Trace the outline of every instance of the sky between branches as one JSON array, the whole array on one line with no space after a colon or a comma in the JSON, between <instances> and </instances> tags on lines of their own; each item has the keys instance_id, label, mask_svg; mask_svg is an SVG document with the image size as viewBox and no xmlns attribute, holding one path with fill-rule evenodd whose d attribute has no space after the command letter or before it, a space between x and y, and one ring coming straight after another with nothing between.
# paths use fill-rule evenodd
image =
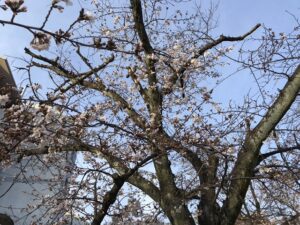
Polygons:
<instances>
[{"instance_id":1,"label":"sky between branches","mask_svg":"<svg viewBox=\"0 0 300 225\"><path fill-rule=\"evenodd\" d=\"M217 36L221 34L235 36L242 35L257 23L263 23L266 27L270 27L276 32L289 32L293 29L295 22L292 15L298 16L300 9L300 2L297 0L232 0L219 0L219 3L212 1L214 4L218 4L218 8L215 19L218 19L218 26L214 32ZM29 45L32 38L32 34L17 27L11 26L0 27L0 56L7 57L14 71L14 66L17 66L19 62L12 57L25 57L24 47ZM243 72L226 80L214 95L215 98L220 102L228 100L224 92L230 96L242 96L242 93L246 94L249 89L249 75ZM47 11L51 1L25 0L25 4L28 9L28 13L22 13L18 15L15 21L16 22L39 26ZM69 7L65 7L64 16L58 15L50 18L51 23L57 30L57 23L62 24L68 24L77 17L81 6L88 7L83 5L78 0L74 0L73 6ZM1 19L11 19L11 11L5 12L1 10L0 15ZM211 0L196 0L197 3L201 2L203 9L207 8L211 4ZM17 83L19 85L24 78L21 73L13 72ZM254 37L261 37L262 28L254 33ZM235 72L226 67L223 72L229 74ZM42 75L38 73L38 81L43 83ZM182 3L183 7L186 4ZM185 9L188 9L188 4ZM3 4L3 0L0 3Z\"/></svg>"}]
</instances>

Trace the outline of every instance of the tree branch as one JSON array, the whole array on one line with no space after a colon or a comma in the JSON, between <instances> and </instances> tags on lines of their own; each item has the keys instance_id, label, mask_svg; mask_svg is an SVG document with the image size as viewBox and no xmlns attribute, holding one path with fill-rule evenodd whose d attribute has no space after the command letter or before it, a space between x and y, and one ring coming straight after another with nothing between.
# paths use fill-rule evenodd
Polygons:
<instances>
[{"instance_id":1,"label":"tree branch","mask_svg":"<svg viewBox=\"0 0 300 225\"><path fill-rule=\"evenodd\" d=\"M127 173L121 175L117 175L113 178L114 182L114 184L110 191L105 194L103 198L102 208L96 213L92 222L92 225L100 225L107 213L111 205L116 201L118 193L128 179L130 177L141 167L150 160L157 156L156 154L152 154L137 164L134 168L130 169Z\"/></svg>"},{"instance_id":2,"label":"tree branch","mask_svg":"<svg viewBox=\"0 0 300 225\"><path fill-rule=\"evenodd\" d=\"M138 114L135 110L132 105L131 105L121 96L115 91L110 89L105 85L101 79L97 79L99 80L91 82L84 79L80 84L81 86L99 91L104 95L108 97L113 99L114 101L119 103L123 109L127 112L129 116L140 128L145 129L147 123L142 116ZM89 71L76 75L72 72L67 70L61 65L56 61L36 54L32 52L26 47L25 52L34 58L45 62L49 63L51 66L34 62L31 63L37 67L44 68L50 70L59 75L69 79L72 81L77 83L78 79L82 78L81 76L85 77L98 72L106 67L110 60L102 65L95 68L93 68ZM110 59L113 61L113 58Z\"/></svg>"},{"instance_id":3,"label":"tree branch","mask_svg":"<svg viewBox=\"0 0 300 225\"><path fill-rule=\"evenodd\" d=\"M259 162L259 152L263 142L287 112L297 96L300 89L300 65L299 65L284 87L275 101L268 110L263 118L253 130L248 132L246 136L245 141L240 152L239 152L237 160L231 174L232 181L230 185L227 197L222 208L224 224L233 225L238 216L251 180L252 179L237 179L243 177L252 177L254 174L254 170Z\"/></svg>"},{"instance_id":4,"label":"tree branch","mask_svg":"<svg viewBox=\"0 0 300 225\"><path fill-rule=\"evenodd\" d=\"M274 155L277 154L291 151L296 150L300 150L300 145L298 145L296 146L283 148L283 147L278 148L278 150L272 151L267 153L261 154L259 155L258 164L262 161L269 157Z\"/></svg>"},{"instance_id":5,"label":"tree branch","mask_svg":"<svg viewBox=\"0 0 300 225\"><path fill-rule=\"evenodd\" d=\"M137 31L139 37L141 41L146 54L148 54L148 55L153 53L153 49L150 43L145 27L143 19L143 16L141 2L140 0L130 0L131 5L134 19L135 27Z\"/></svg>"},{"instance_id":6,"label":"tree branch","mask_svg":"<svg viewBox=\"0 0 300 225\"><path fill-rule=\"evenodd\" d=\"M223 42L230 42L241 41L254 32L261 26L261 24L257 24L248 32L241 36L234 37L221 35L218 39L211 41L213 42L208 43L198 50L196 54L187 61L180 68L174 72L170 79L171 85L171 87L169 87L163 91L166 94L170 94L172 91L174 86L179 78L183 78L184 73L188 68L191 64L191 61L198 58L206 52L206 51L215 47ZM172 69L171 65L168 66Z\"/></svg>"},{"instance_id":7,"label":"tree branch","mask_svg":"<svg viewBox=\"0 0 300 225\"><path fill-rule=\"evenodd\" d=\"M14 225L14 222L13 221L8 215L0 213L0 224L3 225Z\"/></svg>"}]
</instances>

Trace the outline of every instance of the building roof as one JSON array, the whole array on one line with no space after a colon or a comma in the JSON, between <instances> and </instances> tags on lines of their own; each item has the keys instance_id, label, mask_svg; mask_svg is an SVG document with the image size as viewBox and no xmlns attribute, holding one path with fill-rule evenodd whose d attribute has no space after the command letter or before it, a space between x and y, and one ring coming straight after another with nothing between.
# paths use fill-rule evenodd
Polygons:
<instances>
[{"instance_id":1,"label":"building roof","mask_svg":"<svg viewBox=\"0 0 300 225\"><path fill-rule=\"evenodd\" d=\"M8 106L15 103L19 99L19 95L17 90L16 88L16 84L14 80L13 76L8 63L6 59L0 58L0 95L3 95L8 94L11 100L7 106Z\"/></svg>"}]
</instances>

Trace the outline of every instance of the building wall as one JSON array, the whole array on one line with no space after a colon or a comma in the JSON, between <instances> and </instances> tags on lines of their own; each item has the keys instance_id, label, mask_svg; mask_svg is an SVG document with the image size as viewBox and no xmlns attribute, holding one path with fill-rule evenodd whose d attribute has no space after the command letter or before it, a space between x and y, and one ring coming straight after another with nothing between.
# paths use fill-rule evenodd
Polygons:
<instances>
[{"instance_id":1,"label":"building wall","mask_svg":"<svg viewBox=\"0 0 300 225\"><path fill-rule=\"evenodd\" d=\"M5 168L0 168L0 214L5 214L10 216L14 222L15 225L29 225L36 219L40 219L40 224L53 224L53 221L60 215L57 213L51 213L52 211L50 202L45 201L45 199L62 198L68 191L68 177L71 175L64 172L64 168L74 166L76 155L73 153L62 153L56 156L57 160L55 165L51 164L51 168L47 166L47 156L33 156L24 158L21 162L17 163ZM9 94L11 101L6 107L16 103L19 97L15 88L16 86L10 69L6 60L0 58L0 95ZM4 108L0 109L0 121L4 116ZM63 214L65 210L61 209L60 213Z\"/></svg>"},{"instance_id":2,"label":"building wall","mask_svg":"<svg viewBox=\"0 0 300 225\"><path fill-rule=\"evenodd\" d=\"M53 203L53 199L63 198L68 191L68 176L62 168L68 165L71 166L74 162L74 156L61 154L61 160L56 163L60 166L54 166L48 167L45 163L43 156L35 157L37 156L27 157L20 162L6 168L2 168L0 172L0 212L9 215L17 225L22 224L29 225L33 220L38 219L43 224L53 224L53 222L57 216L62 216L52 212ZM64 214L64 209L60 209L60 213ZM47 199L51 199L48 203Z\"/></svg>"}]
</instances>

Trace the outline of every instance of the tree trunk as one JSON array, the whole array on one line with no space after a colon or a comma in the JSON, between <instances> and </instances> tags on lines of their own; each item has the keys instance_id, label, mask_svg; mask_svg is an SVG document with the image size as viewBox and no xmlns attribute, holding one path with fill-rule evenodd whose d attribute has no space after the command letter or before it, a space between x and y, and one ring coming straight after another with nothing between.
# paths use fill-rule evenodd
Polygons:
<instances>
[{"instance_id":1,"label":"tree trunk","mask_svg":"<svg viewBox=\"0 0 300 225\"><path fill-rule=\"evenodd\" d=\"M172 225L195 225L195 222L190 213L186 205L184 204L178 204L178 201L176 205L172 204L172 202L168 202L163 200L161 206ZM171 209L170 207L171 205Z\"/></svg>"}]
</instances>

